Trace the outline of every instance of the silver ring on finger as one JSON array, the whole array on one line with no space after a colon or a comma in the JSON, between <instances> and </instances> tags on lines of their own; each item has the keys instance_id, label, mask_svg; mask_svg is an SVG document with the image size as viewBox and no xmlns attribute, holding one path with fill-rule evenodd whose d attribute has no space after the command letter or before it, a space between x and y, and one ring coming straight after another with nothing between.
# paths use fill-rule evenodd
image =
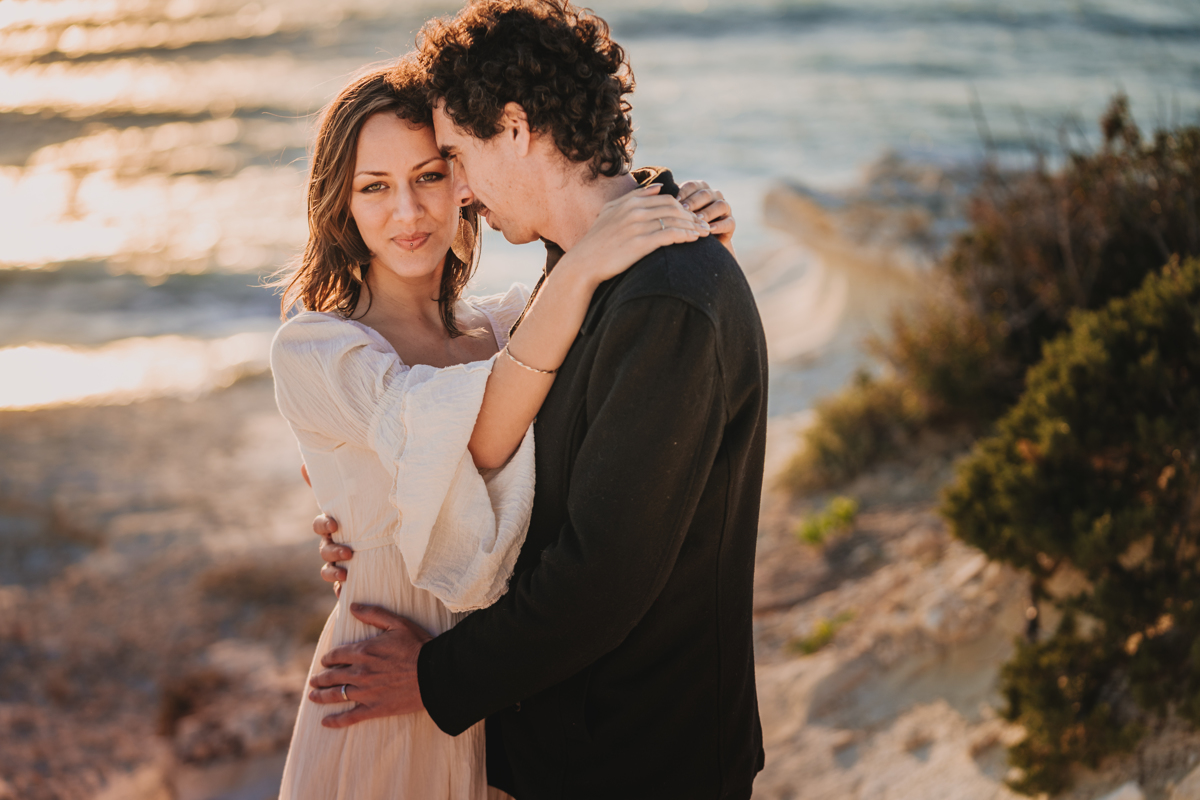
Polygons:
<instances>
[{"instance_id":1,"label":"silver ring on finger","mask_svg":"<svg viewBox=\"0 0 1200 800\"><path fill-rule=\"evenodd\" d=\"M340 691L343 701L347 702L351 702L347 694L347 688L348 688L346 684L341 684Z\"/></svg>"},{"instance_id":2,"label":"silver ring on finger","mask_svg":"<svg viewBox=\"0 0 1200 800\"><path fill-rule=\"evenodd\" d=\"M666 230L666 227L664 222L662 218L659 218L658 220L660 224L661 229L664 231Z\"/></svg>"}]
</instances>

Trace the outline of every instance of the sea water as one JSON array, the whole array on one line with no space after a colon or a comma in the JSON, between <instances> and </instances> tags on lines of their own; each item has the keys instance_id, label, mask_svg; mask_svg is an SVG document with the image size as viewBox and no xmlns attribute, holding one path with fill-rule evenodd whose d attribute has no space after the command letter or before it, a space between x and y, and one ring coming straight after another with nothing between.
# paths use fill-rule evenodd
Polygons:
<instances>
[{"instance_id":1,"label":"sea water","mask_svg":"<svg viewBox=\"0 0 1200 800\"><path fill-rule=\"evenodd\" d=\"M363 65L395 58L410 49L423 19L455 11L456 3L370 0L4 0L0 5L0 408L29 408L69 402L125 402L154 395L193 395L266 368L264 356L278 317L278 300L259 283L298 253L306 235L303 200L305 159L320 107ZM762 223L762 197L781 178L831 190L856 183L865 167L887 152L939 163L969 163L982 157L986 139L1001 156L1069 137L1080 146L1098 139L1095 121L1115 92L1127 93L1138 121L1147 127L1196 122L1200 104L1200 4L1192 0L600 0L592 4L628 52L638 83L633 99L638 164L669 166L679 178L707 179L732 201L738 221L737 247L750 258L780 245L785 236ZM499 291L515 280L534 281L543 258L537 246L514 247L489 231L474 293ZM805 398L835 389L841 372L815 370Z\"/></svg>"}]
</instances>

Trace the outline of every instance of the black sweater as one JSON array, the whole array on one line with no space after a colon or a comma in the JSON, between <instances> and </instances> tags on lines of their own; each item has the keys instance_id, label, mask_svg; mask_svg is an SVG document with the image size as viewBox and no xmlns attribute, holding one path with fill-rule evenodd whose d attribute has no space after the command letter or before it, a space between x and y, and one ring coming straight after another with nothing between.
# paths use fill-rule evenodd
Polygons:
<instances>
[{"instance_id":1,"label":"black sweater","mask_svg":"<svg viewBox=\"0 0 1200 800\"><path fill-rule=\"evenodd\" d=\"M424 706L440 728L455 736L488 715L489 780L522 800L600 798L749 798L754 777L763 762L752 653L752 581L765 443L767 376L766 345L754 300L739 265L713 237L658 250L600 287L535 424L537 481L531 525L506 596L424 645L417 666ZM639 170L638 182L662 181L664 194L679 192L668 171Z\"/></svg>"}]
</instances>

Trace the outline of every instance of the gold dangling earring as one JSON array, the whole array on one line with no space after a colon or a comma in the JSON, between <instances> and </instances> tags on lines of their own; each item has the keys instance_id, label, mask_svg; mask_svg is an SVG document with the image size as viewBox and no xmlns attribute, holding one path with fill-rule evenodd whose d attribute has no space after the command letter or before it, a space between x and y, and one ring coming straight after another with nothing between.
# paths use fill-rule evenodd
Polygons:
<instances>
[{"instance_id":1,"label":"gold dangling earring","mask_svg":"<svg viewBox=\"0 0 1200 800\"><path fill-rule=\"evenodd\" d=\"M460 208L458 228L451 246L452 253L465 264L470 264L476 241L476 232L471 225L463 215Z\"/></svg>"},{"instance_id":2,"label":"gold dangling earring","mask_svg":"<svg viewBox=\"0 0 1200 800\"><path fill-rule=\"evenodd\" d=\"M356 264L349 268L350 273L354 280L360 284L364 283L362 269L362 265Z\"/></svg>"}]
</instances>

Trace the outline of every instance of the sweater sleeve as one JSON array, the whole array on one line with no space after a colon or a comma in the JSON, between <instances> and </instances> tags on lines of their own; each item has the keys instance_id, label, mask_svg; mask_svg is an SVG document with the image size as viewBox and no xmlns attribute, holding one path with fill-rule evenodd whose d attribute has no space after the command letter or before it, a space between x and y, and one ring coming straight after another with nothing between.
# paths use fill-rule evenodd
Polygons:
<instances>
[{"instance_id":1,"label":"sweater sleeve","mask_svg":"<svg viewBox=\"0 0 1200 800\"><path fill-rule=\"evenodd\" d=\"M467 449L494 359L442 368L403 365L389 347L359 325L321 314L301 314L284 324L274 340L271 357L278 405L303 447L331 452L346 443L373 451L391 478L390 500L399 520L395 536L412 583L435 594L453 612L489 606L505 589L528 525L533 493L533 446L530 432L506 467L480 474Z\"/></svg>"},{"instance_id":2,"label":"sweater sleeve","mask_svg":"<svg viewBox=\"0 0 1200 800\"><path fill-rule=\"evenodd\" d=\"M442 730L456 735L480 719L567 678L619 645L655 600L671 573L721 442L724 408L716 335L710 318L692 306L675 298L655 296L630 300L608 311L588 385L587 429L572 470L566 522L557 541L543 551L539 562L514 581L505 597L424 645L418 660L418 679L425 707Z\"/></svg>"}]
</instances>

